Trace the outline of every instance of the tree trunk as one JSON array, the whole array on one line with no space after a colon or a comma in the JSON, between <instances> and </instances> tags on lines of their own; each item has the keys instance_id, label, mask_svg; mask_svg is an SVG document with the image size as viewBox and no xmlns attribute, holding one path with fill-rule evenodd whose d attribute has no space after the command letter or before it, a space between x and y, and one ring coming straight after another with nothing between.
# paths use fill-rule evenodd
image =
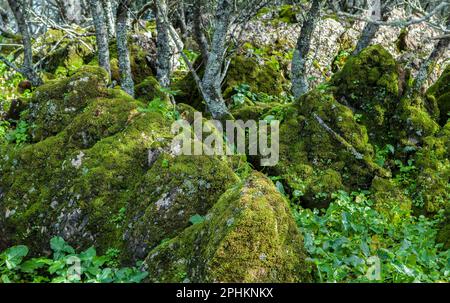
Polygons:
<instances>
[{"instance_id":1,"label":"tree trunk","mask_svg":"<svg viewBox=\"0 0 450 303\"><path fill-rule=\"evenodd\" d=\"M308 92L309 86L307 79L306 70L306 63L307 57L311 47L311 42L313 33L320 15L320 0L313 0L312 5L308 14L308 15L304 21L302 27L301 32L298 38L296 51L295 49L292 65L292 90L295 97L298 98L302 95Z\"/></svg>"},{"instance_id":2,"label":"tree trunk","mask_svg":"<svg viewBox=\"0 0 450 303\"><path fill-rule=\"evenodd\" d=\"M422 63L419 70L413 85L412 90L412 94L420 94L426 82L434 68L439 59L445 54L446 50L448 50L450 45L450 37L446 36L448 37L443 38L438 41L429 57ZM450 18L447 22L447 28L450 29Z\"/></svg>"},{"instance_id":3,"label":"tree trunk","mask_svg":"<svg viewBox=\"0 0 450 303\"><path fill-rule=\"evenodd\" d=\"M40 86L43 82L39 76L34 69L33 65L32 56L32 47L31 38L28 25L25 16L25 4L15 0L8 0L9 5L15 17L18 27L19 31L22 36L23 45L24 49L24 59L22 68L20 69L23 75L31 82L33 86Z\"/></svg>"},{"instance_id":4,"label":"tree trunk","mask_svg":"<svg viewBox=\"0 0 450 303\"><path fill-rule=\"evenodd\" d=\"M108 37L106 26L104 20L104 16L102 7L100 4L99 0L90 0L91 12L95 28L96 33L96 37L98 52L99 65L105 69L109 75L111 75L110 58L109 50Z\"/></svg>"},{"instance_id":5,"label":"tree trunk","mask_svg":"<svg viewBox=\"0 0 450 303\"><path fill-rule=\"evenodd\" d=\"M111 0L101 0L104 13L104 16L107 28L108 36L111 37L115 37L116 35L116 31L114 18ZM128 11L129 7L129 6L125 7Z\"/></svg>"},{"instance_id":6,"label":"tree trunk","mask_svg":"<svg viewBox=\"0 0 450 303\"><path fill-rule=\"evenodd\" d=\"M202 55L203 61L203 62L207 62L208 59L209 49L208 39L207 39L202 25L203 23L202 9L201 8L203 4L203 0L198 0L194 3L193 8L193 30L194 38L199 46Z\"/></svg>"},{"instance_id":7,"label":"tree trunk","mask_svg":"<svg viewBox=\"0 0 450 303\"><path fill-rule=\"evenodd\" d=\"M166 0L154 0L159 3L155 3L156 12L157 34L157 78L162 87L167 87L170 85L171 63L172 50L171 48L169 30L168 26L165 22L168 18L168 11L167 4Z\"/></svg>"},{"instance_id":8,"label":"tree trunk","mask_svg":"<svg viewBox=\"0 0 450 303\"><path fill-rule=\"evenodd\" d=\"M353 55L357 55L364 49L368 47L378 31L381 25L369 22L365 25L365 26L357 43L355 50L353 51ZM381 9L381 15L382 21L387 21L390 13L391 12L393 8L392 6L388 6L388 4L385 4Z\"/></svg>"},{"instance_id":9,"label":"tree trunk","mask_svg":"<svg viewBox=\"0 0 450 303\"><path fill-rule=\"evenodd\" d=\"M131 4L131 0L119 0L116 19L117 24L116 28L118 54L119 68L121 80L121 88L130 95L134 98L134 82L132 76L128 46L128 35L127 37L128 30L128 26L129 12L128 8Z\"/></svg>"},{"instance_id":10,"label":"tree trunk","mask_svg":"<svg viewBox=\"0 0 450 303\"><path fill-rule=\"evenodd\" d=\"M202 84L206 99L205 101L214 119L223 120L221 119L230 115L223 98L221 90L222 74L222 69L226 48L226 44L227 36L231 20L231 16L233 9L233 0L220 0L217 7L215 22L215 28L212 40L210 53L209 52L204 76L202 80Z\"/></svg>"}]
</instances>

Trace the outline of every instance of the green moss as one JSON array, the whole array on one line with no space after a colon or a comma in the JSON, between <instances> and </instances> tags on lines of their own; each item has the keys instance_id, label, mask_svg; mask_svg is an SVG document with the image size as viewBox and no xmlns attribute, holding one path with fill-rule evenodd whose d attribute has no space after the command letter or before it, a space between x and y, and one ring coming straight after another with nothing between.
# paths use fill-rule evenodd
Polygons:
<instances>
[{"instance_id":1,"label":"green moss","mask_svg":"<svg viewBox=\"0 0 450 303\"><path fill-rule=\"evenodd\" d=\"M250 105L245 105L235 108L232 112L233 117L237 120L241 120L246 121L252 120L259 121L275 107L280 106L280 104L276 103L268 103L256 102Z\"/></svg>"},{"instance_id":2,"label":"green moss","mask_svg":"<svg viewBox=\"0 0 450 303\"><path fill-rule=\"evenodd\" d=\"M37 62L41 61L45 71L52 73L56 73L60 76L65 76L73 74L78 69L91 60L94 55L95 45L95 40L94 36L78 37L78 39L73 39L67 35L64 31L54 29L50 29L41 37L36 42L35 48L38 50L33 61ZM80 32L82 35L84 32Z\"/></svg>"},{"instance_id":3,"label":"green moss","mask_svg":"<svg viewBox=\"0 0 450 303\"><path fill-rule=\"evenodd\" d=\"M399 80L397 64L391 54L378 44L364 49L359 55L350 57L342 70L333 77L332 84L336 86L335 95L337 100L342 103L350 106L355 109L357 113L361 115L361 121L367 128L370 138L380 145L384 145L390 141L394 135L390 127L390 121L394 115L399 100Z\"/></svg>"},{"instance_id":4,"label":"green moss","mask_svg":"<svg viewBox=\"0 0 450 303\"><path fill-rule=\"evenodd\" d=\"M305 255L302 245L302 238L297 229L293 220L287 203L281 196L269 180L259 173L253 173L245 183L226 192L219 200L207 216L205 222L189 228L176 238L159 246L148 255L146 263L150 270L156 273L153 280L162 281L179 282L185 280L192 281L223 282L307 282L311 280L311 267L305 261Z\"/></svg>"},{"instance_id":5,"label":"green moss","mask_svg":"<svg viewBox=\"0 0 450 303\"><path fill-rule=\"evenodd\" d=\"M225 160L213 157L174 156L170 148L172 139L171 122L158 113L139 113L136 108L144 105L119 90L106 89L103 82L101 89L87 88L78 82L98 85L99 76L105 77L105 73L97 67L82 68L75 76L50 83L40 88L33 98L34 101L58 100L59 94L70 94L61 102L78 107L63 122L55 119L55 124L61 123L38 142L18 149L5 152L0 161L2 200L0 215L7 218L0 222L1 235L9 242L28 244L33 251L42 251L54 234L59 235L78 248L86 248L93 245L103 252L112 247L123 250L122 260L126 262L143 257L165 237L172 237L189 225L189 218L197 213L205 214L227 188L239 180ZM53 121L54 116L47 116L39 120L32 116L37 121ZM84 93L83 98L77 93L78 89ZM38 127L49 127L48 123Z\"/></svg>"},{"instance_id":6,"label":"green moss","mask_svg":"<svg viewBox=\"0 0 450 303\"><path fill-rule=\"evenodd\" d=\"M98 67L85 66L79 69L77 73L70 77L62 80L57 80L51 81L36 89L30 104L27 118L30 124L33 125L32 136L33 141L39 141L49 136L56 134L65 128L76 115L80 113L83 108L86 107L90 99L107 95L106 86L109 80L105 71Z\"/></svg>"},{"instance_id":7,"label":"green moss","mask_svg":"<svg viewBox=\"0 0 450 303\"><path fill-rule=\"evenodd\" d=\"M443 129L439 133L434 136L430 136L424 139L424 146L418 152L416 156L416 165L418 168L418 173L416 177L416 186L413 197L420 202L415 208L415 212L420 214L431 215L436 214L440 209L444 209L448 204L450 200L450 188L449 184L450 176L450 123L447 123Z\"/></svg>"},{"instance_id":8,"label":"green moss","mask_svg":"<svg viewBox=\"0 0 450 303\"><path fill-rule=\"evenodd\" d=\"M274 66L266 63L262 64L259 63L256 58L251 58L244 55L238 55L232 58L224 85L224 96L228 99L233 88L244 83L249 85L253 93L265 93L269 95L278 96L283 92L283 85L285 81L281 71L277 70Z\"/></svg>"},{"instance_id":9,"label":"green moss","mask_svg":"<svg viewBox=\"0 0 450 303\"><path fill-rule=\"evenodd\" d=\"M161 240L175 236L189 225L189 218L197 214L205 215L225 190L239 180L226 163L213 157L201 156L180 156L174 157L167 154L156 155L160 152L156 148L153 152L157 159L143 177L135 192L137 193L130 211L132 225L129 229L130 238L128 242L134 252L133 254L143 258L150 249L158 245Z\"/></svg>"},{"instance_id":10,"label":"green moss","mask_svg":"<svg viewBox=\"0 0 450 303\"><path fill-rule=\"evenodd\" d=\"M365 126L358 122L351 109L339 103L335 100L331 90L314 90L304 96L294 104L286 106L284 118L280 128L280 161L278 165L270 169L270 174L283 177L290 193L296 192L301 195L300 202L303 206L314 207L325 207L331 200L331 194L339 189L356 188L368 188L374 175L388 176L389 172L382 169L374 163L374 151L369 139ZM320 118L333 132L339 136L339 140L323 125L318 121L316 117ZM354 152L360 153L358 157Z\"/></svg>"},{"instance_id":11,"label":"green moss","mask_svg":"<svg viewBox=\"0 0 450 303\"><path fill-rule=\"evenodd\" d=\"M408 214L412 207L412 202L410 196L409 198L406 192L395 180L375 177L372 183L371 190L372 199L374 200L376 210L384 214L391 219L393 223L399 223L402 218L401 213L403 212L399 212L398 209L402 209L406 215Z\"/></svg>"},{"instance_id":12,"label":"green moss","mask_svg":"<svg viewBox=\"0 0 450 303\"><path fill-rule=\"evenodd\" d=\"M136 98L144 101L149 102L156 98L158 98L162 99L166 98L165 94L161 92L161 87L159 83L155 77L151 76L150 76L143 81L139 84L135 86L135 90Z\"/></svg>"},{"instance_id":13,"label":"green moss","mask_svg":"<svg viewBox=\"0 0 450 303\"><path fill-rule=\"evenodd\" d=\"M437 237L437 242L444 244L444 245L443 249L446 250L450 249L450 207L448 204L447 207L444 213L444 220L440 227Z\"/></svg>"},{"instance_id":14,"label":"green moss","mask_svg":"<svg viewBox=\"0 0 450 303\"><path fill-rule=\"evenodd\" d=\"M450 117L449 115L450 111L450 64L444 71L442 75L434 85L430 87L426 93L426 98L428 102L436 105L432 105L429 107L436 108L437 106L438 110L433 110L432 114L436 119L440 125L445 125Z\"/></svg>"}]
</instances>

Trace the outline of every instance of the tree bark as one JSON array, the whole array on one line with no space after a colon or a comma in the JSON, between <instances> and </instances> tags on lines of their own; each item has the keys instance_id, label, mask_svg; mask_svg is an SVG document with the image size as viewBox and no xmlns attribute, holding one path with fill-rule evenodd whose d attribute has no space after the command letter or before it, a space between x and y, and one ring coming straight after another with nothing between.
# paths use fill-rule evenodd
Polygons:
<instances>
[{"instance_id":1,"label":"tree bark","mask_svg":"<svg viewBox=\"0 0 450 303\"><path fill-rule=\"evenodd\" d=\"M425 83L429 77L439 59L445 54L446 50L448 50L450 45L450 37L448 36L443 38L438 41L429 57L422 63L420 67L412 88L412 94L420 94L425 85ZM450 19L447 19L447 28L450 29Z\"/></svg>"},{"instance_id":2,"label":"tree bark","mask_svg":"<svg viewBox=\"0 0 450 303\"><path fill-rule=\"evenodd\" d=\"M202 0L196 0L193 6L193 30L194 38L199 46L202 56L203 62L207 62L208 58L209 50L209 43L202 26L203 22L202 9L202 5L204 4Z\"/></svg>"},{"instance_id":3,"label":"tree bark","mask_svg":"<svg viewBox=\"0 0 450 303\"><path fill-rule=\"evenodd\" d=\"M14 0L8 0L9 5L15 17L18 27L19 31L22 36L23 45L24 49L24 59L22 68L20 69L22 73L34 86L38 86L44 83L34 69L33 65L32 56L32 49L31 36L29 31L29 27L25 17L25 3Z\"/></svg>"},{"instance_id":4,"label":"tree bark","mask_svg":"<svg viewBox=\"0 0 450 303\"><path fill-rule=\"evenodd\" d=\"M105 69L109 75L111 75L110 58L109 50L108 37L106 26L104 20L104 16L102 7L100 4L99 0L89 0L90 2L91 12L93 19L94 24L96 33L96 37L98 52L99 65Z\"/></svg>"},{"instance_id":5,"label":"tree bark","mask_svg":"<svg viewBox=\"0 0 450 303\"><path fill-rule=\"evenodd\" d=\"M380 25L375 23L368 22L365 26L358 41L354 51L353 50L353 55L357 55L364 49L368 47L378 31L380 27ZM382 6L381 11L381 15L382 21L387 21L390 13L392 11L393 7L388 5L389 4L386 4Z\"/></svg>"},{"instance_id":6,"label":"tree bark","mask_svg":"<svg viewBox=\"0 0 450 303\"><path fill-rule=\"evenodd\" d=\"M116 19L117 24L116 29L118 54L119 68L121 80L121 88L131 96L134 97L134 82L132 76L128 46L128 26L129 12L128 8L131 4L131 0L119 0Z\"/></svg>"},{"instance_id":7,"label":"tree bark","mask_svg":"<svg viewBox=\"0 0 450 303\"><path fill-rule=\"evenodd\" d=\"M166 0L153 0L159 2L155 4L156 12L157 34L157 78L162 87L167 87L170 85L171 63L172 50L170 43L170 38L168 25L164 20L168 20L168 11L167 4Z\"/></svg>"},{"instance_id":8,"label":"tree bark","mask_svg":"<svg viewBox=\"0 0 450 303\"><path fill-rule=\"evenodd\" d=\"M115 37L116 35L116 30L113 12L111 1L112 0L101 0L104 13L104 16L107 28L108 36L111 37ZM128 5L127 8L128 10Z\"/></svg>"},{"instance_id":9,"label":"tree bark","mask_svg":"<svg viewBox=\"0 0 450 303\"><path fill-rule=\"evenodd\" d=\"M295 49L292 65L292 91L295 97L298 98L309 91L309 85L307 80L306 69L306 62L308 54L310 50L311 46L312 35L315 29L318 20L320 16L320 0L313 0L312 5L305 20L304 20L300 34L298 38L296 51Z\"/></svg>"},{"instance_id":10,"label":"tree bark","mask_svg":"<svg viewBox=\"0 0 450 303\"><path fill-rule=\"evenodd\" d=\"M230 114L223 99L221 90L222 74L222 69L226 48L226 44L227 36L230 25L232 12L233 12L233 0L220 0L217 7L215 19L215 28L211 44L211 48L206 62L205 73L202 81L202 85L205 95L206 100L205 101L214 119L222 120L225 117L229 116Z\"/></svg>"}]
</instances>

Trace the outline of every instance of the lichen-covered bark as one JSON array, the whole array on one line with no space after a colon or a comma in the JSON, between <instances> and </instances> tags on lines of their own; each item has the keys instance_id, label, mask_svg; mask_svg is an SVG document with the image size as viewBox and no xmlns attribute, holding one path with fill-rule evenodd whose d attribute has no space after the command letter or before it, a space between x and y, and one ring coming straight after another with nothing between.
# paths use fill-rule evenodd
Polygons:
<instances>
[{"instance_id":1,"label":"lichen-covered bark","mask_svg":"<svg viewBox=\"0 0 450 303\"><path fill-rule=\"evenodd\" d=\"M364 49L368 47L378 31L380 27L380 25L375 23L368 22L365 26L358 41L354 51L353 50L353 55L357 55L358 54ZM391 11L393 10L393 6L388 4L384 4L381 9L381 15L382 21L386 21L388 18Z\"/></svg>"},{"instance_id":2,"label":"lichen-covered bark","mask_svg":"<svg viewBox=\"0 0 450 303\"><path fill-rule=\"evenodd\" d=\"M16 20L19 31L22 36L23 45L24 49L24 58L22 67L20 70L25 77L35 86L40 86L43 82L42 80L36 72L33 66L33 59L31 37L28 24L26 18L25 14L26 8L26 2L22 1L8 0L9 5L13 13Z\"/></svg>"},{"instance_id":3,"label":"lichen-covered bark","mask_svg":"<svg viewBox=\"0 0 450 303\"><path fill-rule=\"evenodd\" d=\"M116 26L113 11L111 0L101 0L101 4L103 8L105 21L107 28L108 36L111 37L115 37L116 33ZM127 9L129 9L129 5L128 4Z\"/></svg>"},{"instance_id":4,"label":"lichen-covered bark","mask_svg":"<svg viewBox=\"0 0 450 303\"><path fill-rule=\"evenodd\" d=\"M160 83L163 87L168 87L170 83L171 65L171 58L172 52L170 44L169 25L165 21L168 17L168 9L167 5L166 0L154 0L156 8L157 36L157 47L158 51L157 56L157 78Z\"/></svg>"},{"instance_id":5,"label":"lichen-covered bark","mask_svg":"<svg viewBox=\"0 0 450 303\"><path fill-rule=\"evenodd\" d=\"M222 74L222 69L224 62L224 58L226 47L226 42L233 9L233 4L231 0L220 0L217 6L215 20L214 32L208 57L202 82L203 89L206 99L205 101L212 116L216 119L221 119L229 115L229 112L224 102L221 90Z\"/></svg>"},{"instance_id":6,"label":"lichen-covered bark","mask_svg":"<svg viewBox=\"0 0 450 303\"><path fill-rule=\"evenodd\" d=\"M100 0L89 0L90 7L91 9L91 13L94 23L96 34L98 53L99 65L105 69L109 75L111 75L110 56L109 52L108 35L104 17L104 12L101 5Z\"/></svg>"},{"instance_id":7,"label":"lichen-covered bark","mask_svg":"<svg viewBox=\"0 0 450 303\"><path fill-rule=\"evenodd\" d=\"M314 30L320 15L320 0L314 0L309 11L307 16L302 26L301 32L298 38L296 50L295 49L292 65L292 90L295 97L297 98L306 93L309 89L309 85L307 80L306 69L306 60L310 50L311 46L311 41Z\"/></svg>"},{"instance_id":8,"label":"lichen-covered bark","mask_svg":"<svg viewBox=\"0 0 450 303\"><path fill-rule=\"evenodd\" d=\"M444 54L449 49L450 41L450 37L447 37L439 40L436 44L433 50L427 59L425 59L422 63L418 72L413 86L412 93L416 95L422 92L422 90L434 67L437 62ZM450 17L447 23L447 27L450 28Z\"/></svg>"},{"instance_id":9,"label":"lichen-covered bark","mask_svg":"<svg viewBox=\"0 0 450 303\"><path fill-rule=\"evenodd\" d=\"M203 61L207 62L208 57L209 53L209 44L204 31L203 27L203 23L202 6L205 3L201 0L197 0L194 4L192 8L193 20L193 31L194 37L199 46L201 53Z\"/></svg>"},{"instance_id":10,"label":"lichen-covered bark","mask_svg":"<svg viewBox=\"0 0 450 303\"><path fill-rule=\"evenodd\" d=\"M128 48L128 24L129 12L128 8L131 4L131 0L120 0L117 10L117 48L118 56L119 70L121 81L121 88L131 96L134 97L134 82L132 76L129 51Z\"/></svg>"}]
</instances>

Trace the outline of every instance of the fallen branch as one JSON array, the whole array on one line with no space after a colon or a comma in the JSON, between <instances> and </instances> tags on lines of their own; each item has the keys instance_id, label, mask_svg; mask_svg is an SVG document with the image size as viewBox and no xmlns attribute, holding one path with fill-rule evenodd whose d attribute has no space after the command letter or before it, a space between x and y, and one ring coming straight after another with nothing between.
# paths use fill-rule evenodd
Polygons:
<instances>
[{"instance_id":1,"label":"fallen branch","mask_svg":"<svg viewBox=\"0 0 450 303\"><path fill-rule=\"evenodd\" d=\"M356 159L360 160L364 159L364 158L363 154L359 153L356 149L341 136L327 125L316 113L313 113L313 116L322 127L338 141L345 147L349 150L352 155L355 156Z\"/></svg>"}]
</instances>

